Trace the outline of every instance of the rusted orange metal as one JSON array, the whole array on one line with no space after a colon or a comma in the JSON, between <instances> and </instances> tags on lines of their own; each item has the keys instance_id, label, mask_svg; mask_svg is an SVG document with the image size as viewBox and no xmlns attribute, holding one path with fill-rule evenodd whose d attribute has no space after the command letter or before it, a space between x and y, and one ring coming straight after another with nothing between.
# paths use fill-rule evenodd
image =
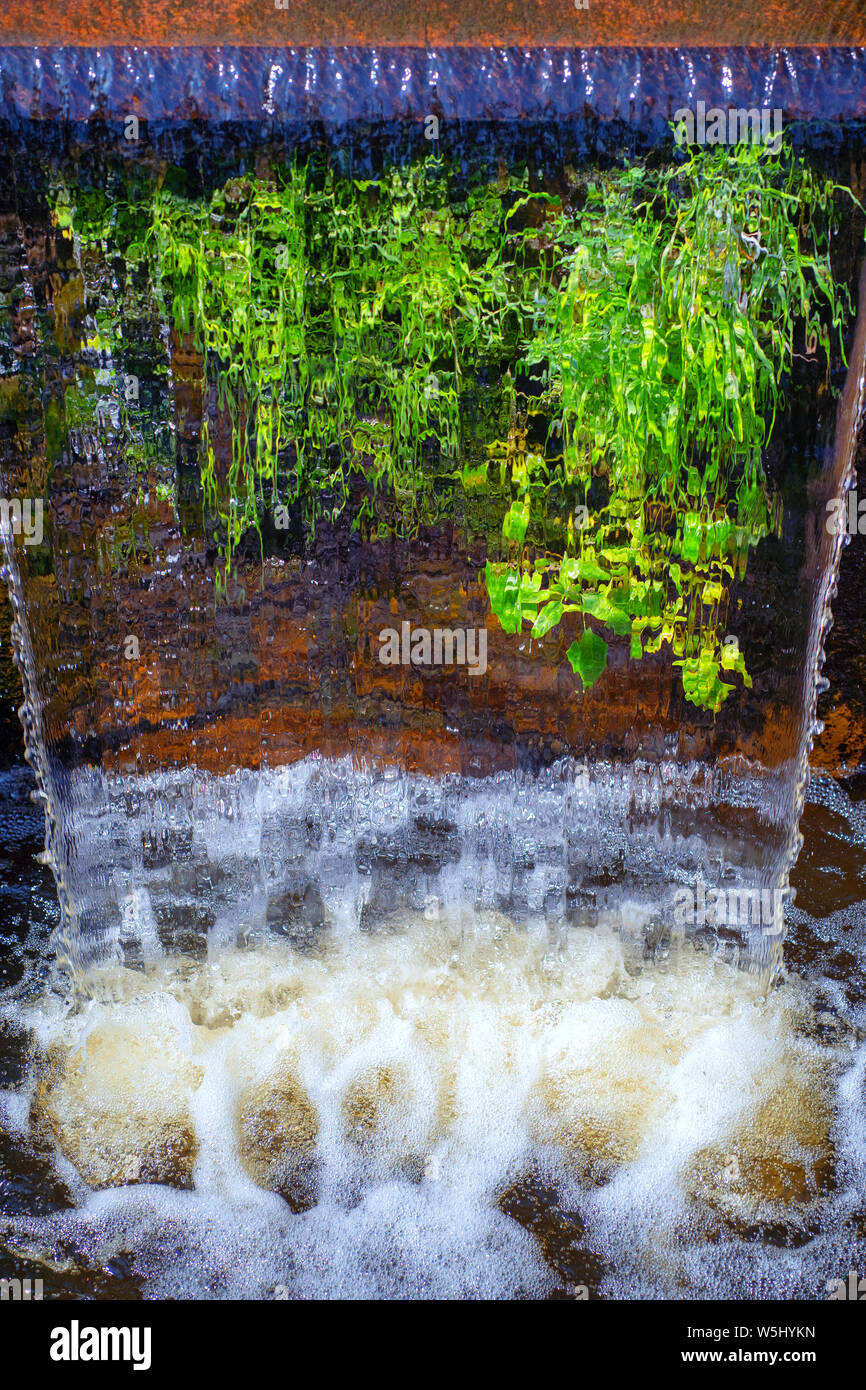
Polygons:
<instances>
[{"instance_id":1,"label":"rusted orange metal","mask_svg":"<svg viewBox=\"0 0 866 1390\"><path fill-rule=\"evenodd\" d=\"M725 0L717 5L693 0L496 0L428 0L411 6L386 0L224 0L201 4L188 0L83 0L63 8L54 0L8 0L0 12L0 44L126 45L130 44L167 45L488 45L640 46L657 45L866 45L866 0L826 0L816 5L799 0Z\"/></svg>"}]
</instances>

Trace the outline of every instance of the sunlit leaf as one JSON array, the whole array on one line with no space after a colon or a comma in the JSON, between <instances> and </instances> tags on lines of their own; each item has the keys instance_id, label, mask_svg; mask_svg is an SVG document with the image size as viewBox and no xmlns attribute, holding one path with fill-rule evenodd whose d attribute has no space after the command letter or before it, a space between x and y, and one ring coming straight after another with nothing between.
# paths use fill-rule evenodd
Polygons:
<instances>
[{"instance_id":1,"label":"sunlit leaf","mask_svg":"<svg viewBox=\"0 0 866 1390\"><path fill-rule=\"evenodd\" d=\"M585 689L590 689L605 669L607 662L607 643L591 629L587 628L580 639L575 640L569 648L566 654L574 672L579 676Z\"/></svg>"}]
</instances>

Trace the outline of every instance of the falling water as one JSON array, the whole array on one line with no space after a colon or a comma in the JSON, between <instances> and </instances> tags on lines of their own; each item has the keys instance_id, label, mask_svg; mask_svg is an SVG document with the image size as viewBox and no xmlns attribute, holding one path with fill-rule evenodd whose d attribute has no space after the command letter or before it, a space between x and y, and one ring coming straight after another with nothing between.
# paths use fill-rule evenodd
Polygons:
<instances>
[{"instance_id":1,"label":"falling water","mask_svg":"<svg viewBox=\"0 0 866 1390\"><path fill-rule=\"evenodd\" d=\"M541 1296L556 1291L612 1297L823 1296L826 1278L855 1266L862 1241L863 1017L817 1026L822 981L781 973L781 932L681 928L672 911L677 887L786 894L798 849L823 652L842 545L823 525L827 503L851 485L866 387L866 278L847 377L825 465L788 512L808 538L796 586L780 579L765 548L742 591L756 614L785 600L808 620L798 668L773 675L773 702L745 695L736 713L686 723L661 661L615 701L588 697L565 712L549 654L529 643L510 656L491 634L492 696L479 706L467 673L424 687L376 688L369 640L396 601L463 626L481 620L475 553L464 563L446 535L375 553L325 524L300 555L241 560L237 593L214 610L212 563L201 540L154 508L140 583L103 566L105 521L130 505L132 483L116 412L100 434L81 427L50 481L55 572L47 578L6 528L3 537L27 753L46 812L46 845L62 911L55 941L62 978L2 999L3 1019L30 1039L30 1063L16 1086L0 1094L2 1130L42 1175L41 1206L0 1215L0 1249L64 1285L123 1266L125 1289L170 1297ZM581 140L600 158L619 119L642 150L656 141L708 55L418 54L226 52L171 75L171 55L112 52L89 70L80 54L45 53L38 71L11 49L0 60L19 134L34 116L84 122L96 107L115 120L132 91L176 154L196 142L171 116L212 112L216 123L272 121L331 122L363 160L350 120L382 120L381 154L434 93L443 119L549 121L539 159ZM151 413L181 445L197 432L181 410L184 358L159 322L162 376ZM824 117L861 117L858 54L829 51L816 79ZM779 50L737 81L804 117L795 55ZM129 630L155 652L156 691L129 682L118 653ZM112 283L80 254L57 279L110 299ZM51 345L78 381L84 352L57 339ZM775 634L757 635L763 671L773 671ZM504 67L520 99L500 111ZM484 146L492 163L508 130ZM21 231L21 274L32 271Z\"/></svg>"}]
</instances>

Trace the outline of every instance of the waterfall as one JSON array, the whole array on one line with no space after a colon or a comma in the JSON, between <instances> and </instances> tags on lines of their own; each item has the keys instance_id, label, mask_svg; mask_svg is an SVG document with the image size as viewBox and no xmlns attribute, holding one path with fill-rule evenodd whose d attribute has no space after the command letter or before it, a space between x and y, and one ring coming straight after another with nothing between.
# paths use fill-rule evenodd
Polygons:
<instances>
[{"instance_id":1,"label":"waterfall","mask_svg":"<svg viewBox=\"0 0 866 1390\"><path fill-rule=\"evenodd\" d=\"M826 640L845 538L824 521L853 483L866 391L866 265L839 408L809 375L769 463L785 491L784 520L730 566L756 678L713 712L684 698L668 648L638 660L611 640L604 683L577 683L566 636L506 632L479 577L503 530L467 485L448 517L435 511L416 527L352 525L348 511L241 538L227 579L200 500L201 436L206 425L217 469L230 466L237 419L142 264L122 278L106 246L65 237L59 192L118 195L118 165L168 184L179 167L195 193L272 166L295 143L359 181L424 149L424 115L454 123L455 156L497 171L520 145L546 188L574 189L589 157L603 165L659 147L674 109L725 76L731 101L779 105L807 148L817 121L864 121L861 50L772 50L751 66L736 51L275 49L46 51L0 49L2 113L13 149L29 140L37 117L48 171L8 214L15 270L30 295L0 353L17 398L15 424L0 435L3 496L43 493L47 536L28 547L3 511L2 538L27 756L45 812L45 854L58 886L57 972L37 999L0 991L0 1023L28 1040L17 1083L0 1089L0 1137L38 1169L39 1203L0 1211L0 1252L74 1288L128 1267L129 1288L156 1297L724 1297L747 1284L766 1297L813 1297L858 1259L865 1022L833 976L783 971L784 915L798 854ZM487 665L382 663L379 638L414 628L483 635ZM150 128L142 147L117 156L116 133L132 102ZM71 129L82 136L76 168L63 147ZM487 463L473 435L466 472Z\"/></svg>"}]
</instances>

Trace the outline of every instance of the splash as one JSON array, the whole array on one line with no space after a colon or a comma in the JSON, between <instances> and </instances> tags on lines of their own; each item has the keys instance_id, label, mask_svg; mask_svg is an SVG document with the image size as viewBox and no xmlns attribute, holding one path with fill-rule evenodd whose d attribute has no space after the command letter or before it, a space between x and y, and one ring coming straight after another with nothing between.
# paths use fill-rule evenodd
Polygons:
<instances>
[{"instance_id":1,"label":"splash","mask_svg":"<svg viewBox=\"0 0 866 1390\"><path fill-rule=\"evenodd\" d=\"M683 934L677 892L734 886L745 894L778 893L772 878L787 840L788 780L723 764L711 770L699 763L588 763L569 758L541 771L480 777L422 776L391 766L365 767L354 760L311 756L287 767L214 776L197 770L122 777L86 767L67 775L63 786L61 860L51 855L70 901L80 904L68 959L77 993L86 992L87 968L113 960L140 967L182 950L196 959L221 946L267 946L286 939L302 950L344 937L361 939L400 912L473 917L478 911L504 911L524 925L559 931L575 925L614 927L643 946ZM780 924L746 920L740 933L713 932L711 921L694 921L697 934L743 962L764 969ZM724 814L738 830L724 834Z\"/></svg>"},{"instance_id":2,"label":"splash","mask_svg":"<svg viewBox=\"0 0 866 1390\"><path fill-rule=\"evenodd\" d=\"M39 1059L22 1123L57 1163L77 1206L43 1220L7 1223L4 1242L62 1276L63 1258L88 1267L129 1251L142 1294L179 1297L541 1296L562 1285L563 1270L519 1223L538 1191L558 1192L562 1224L576 1296L700 1296L747 1274L817 1297L820 1260L848 1258L843 1227L797 1269L749 1246L749 1233L782 1229L794 1245L809 1238L837 1152L836 1086L852 1067L849 1037L827 1047L812 1036L808 990L793 983L766 996L759 980L688 944L649 961L608 930L575 929L553 944L545 932L526 932L498 913L473 920L401 918L384 930L302 953L285 946L215 951L208 959L165 958L140 971L109 964L91 969L87 1009L74 1017L51 1005L18 1012L34 1033ZM863 1125L852 1093L846 1121Z\"/></svg>"}]
</instances>

